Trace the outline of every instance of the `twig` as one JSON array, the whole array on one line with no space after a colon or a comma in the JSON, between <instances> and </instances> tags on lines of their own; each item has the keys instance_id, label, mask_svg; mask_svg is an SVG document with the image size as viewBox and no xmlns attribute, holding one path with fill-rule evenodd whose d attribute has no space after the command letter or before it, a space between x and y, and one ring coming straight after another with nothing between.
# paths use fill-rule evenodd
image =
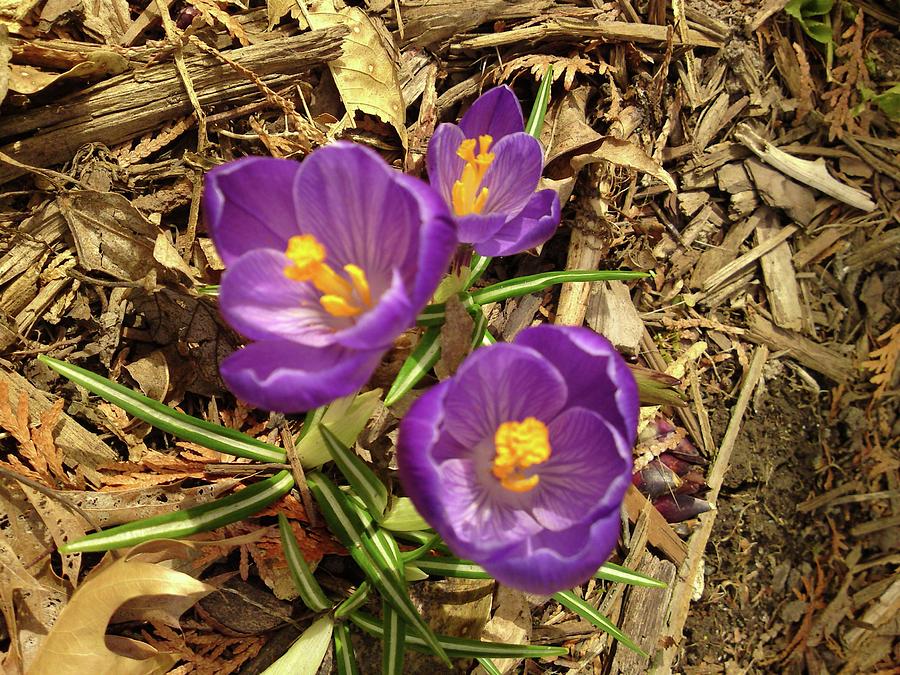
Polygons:
<instances>
[{"instance_id":1,"label":"twig","mask_svg":"<svg viewBox=\"0 0 900 675\"><path fill-rule=\"evenodd\" d=\"M312 527L317 527L316 509L309 489L306 481L304 472L295 447L292 434L286 420L281 427L281 435L287 456L295 482L295 486L300 494L309 522Z\"/></svg>"}]
</instances>

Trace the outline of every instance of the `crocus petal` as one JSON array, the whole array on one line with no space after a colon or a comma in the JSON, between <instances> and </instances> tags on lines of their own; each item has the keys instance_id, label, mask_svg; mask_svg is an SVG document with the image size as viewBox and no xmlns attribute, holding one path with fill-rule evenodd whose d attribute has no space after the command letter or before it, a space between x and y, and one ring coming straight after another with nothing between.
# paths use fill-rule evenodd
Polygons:
<instances>
[{"instance_id":1,"label":"crocus petal","mask_svg":"<svg viewBox=\"0 0 900 675\"><path fill-rule=\"evenodd\" d=\"M524 120L521 106L514 92L507 86L503 85L491 89L478 98L463 116L459 124L467 138L476 138L481 135L487 134L492 136L495 142L506 135L524 131Z\"/></svg>"},{"instance_id":2,"label":"crocus petal","mask_svg":"<svg viewBox=\"0 0 900 675\"><path fill-rule=\"evenodd\" d=\"M471 214L457 218L458 236L460 242L478 245L481 242L489 241L504 225L508 217L506 213L493 213L491 214Z\"/></svg>"},{"instance_id":3,"label":"crocus petal","mask_svg":"<svg viewBox=\"0 0 900 675\"><path fill-rule=\"evenodd\" d=\"M546 242L554 233L560 221L560 204L558 194L553 190L548 189L537 192L533 195L524 209L517 215L507 220L502 227L483 243L476 243L475 249L480 255L493 257L511 255L528 250Z\"/></svg>"},{"instance_id":4,"label":"crocus petal","mask_svg":"<svg viewBox=\"0 0 900 675\"><path fill-rule=\"evenodd\" d=\"M483 213L505 213L509 216L516 214L526 206L537 188L543 168L543 152L537 139L525 133L516 133L505 137L492 145L491 150L495 156L482 181L482 185L488 189L488 196Z\"/></svg>"},{"instance_id":5,"label":"crocus petal","mask_svg":"<svg viewBox=\"0 0 900 675\"><path fill-rule=\"evenodd\" d=\"M516 547L496 552L488 559L479 561L484 568L501 583L532 593L546 595L584 583L608 559L614 548L620 531L620 511L616 509L595 521L587 521L560 532L545 530L527 539Z\"/></svg>"},{"instance_id":6,"label":"crocus petal","mask_svg":"<svg viewBox=\"0 0 900 675\"><path fill-rule=\"evenodd\" d=\"M332 317L323 310L319 301L319 294L311 284L289 280L282 271L291 264L283 253L273 249L257 249L240 257L223 275L219 298L220 309L227 322L245 337L256 340L282 339L312 346L324 346L334 341L334 330L349 320Z\"/></svg>"},{"instance_id":7,"label":"crocus petal","mask_svg":"<svg viewBox=\"0 0 900 675\"><path fill-rule=\"evenodd\" d=\"M630 445L626 445L621 437L599 414L583 408L570 408L554 419L549 427L552 452L548 461L538 467L537 472L540 477L532 510L534 517L547 529L557 531L567 529L582 521L610 510L610 505L620 503L629 482L632 462Z\"/></svg>"},{"instance_id":8,"label":"crocus petal","mask_svg":"<svg viewBox=\"0 0 900 675\"><path fill-rule=\"evenodd\" d=\"M457 555L465 558L482 557L487 553L519 542L543 529L527 511L493 497L472 460L458 459L447 461L440 465L443 496L442 503L444 511L443 516L439 521L431 523Z\"/></svg>"},{"instance_id":9,"label":"crocus petal","mask_svg":"<svg viewBox=\"0 0 900 675\"><path fill-rule=\"evenodd\" d=\"M605 338L587 329L581 328L543 325L524 330L515 338L515 344L534 349L553 365L567 382L569 395L567 407L579 406L598 411L623 435L626 444L630 445L635 441L639 404L637 386L624 360Z\"/></svg>"},{"instance_id":10,"label":"crocus petal","mask_svg":"<svg viewBox=\"0 0 900 675\"><path fill-rule=\"evenodd\" d=\"M395 270L392 286L378 298L378 304L372 309L359 316L356 323L334 335L334 340L345 347L359 349L375 348L388 349L398 334L414 324L417 310L413 308L403 279L399 271Z\"/></svg>"},{"instance_id":11,"label":"crocus petal","mask_svg":"<svg viewBox=\"0 0 900 675\"><path fill-rule=\"evenodd\" d=\"M543 421L550 421L563 406L567 396L567 385L560 373L535 352L515 345L499 344L488 349L478 350L468 357L454 377L452 388L445 398L445 424L449 433L463 445L473 447L485 439L492 439L500 424L510 421L521 421L530 416Z\"/></svg>"},{"instance_id":12,"label":"crocus petal","mask_svg":"<svg viewBox=\"0 0 900 675\"><path fill-rule=\"evenodd\" d=\"M415 281L410 292L410 300L417 314L431 297L446 271L452 256L458 244L457 227L445 203L429 185L418 179L398 173L397 180L416 201L421 222L418 239L418 255Z\"/></svg>"},{"instance_id":13,"label":"crocus petal","mask_svg":"<svg viewBox=\"0 0 900 675\"><path fill-rule=\"evenodd\" d=\"M380 295L392 283L393 269L415 270L418 221L418 207L416 201L397 181L398 173L388 165L373 151L357 144L340 141L313 153L302 162L294 180L293 191L295 207L303 232L314 235L325 247L330 265L337 269L349 264L357 265L366 272L374 296Z\"/></svg>"},{"instance_id":14,"label":"crocus petal","mask_svg":"<svg viewBox=\"0 0 900 675\"><path fill-rule=\"evenodd\" d=\"M268 248L285 251L289 237L300 233L292 195L292 186L301 165L294 161L264 157L246 157L215 168L206 174L203 198L203 209L207 228L225 265L229 266L244 253L259 248Z\"/></svg>"},{"instance_id":15,"label":"crocus petal","mask_svg":"<svg viewBox=\"0 0 900 675\"><path fill-rule=\"evenodd\" d=\"M259 408L286 413L307 411L357 391L368 381L380 360L383 351L352 351L333 346L320 348L311 347L281 340L256 341L226 358L220 365L220 372L227 385L237 397Z\"/></svg>"},{"instance_id":16,"label":"crocus petal","mask_svg":"<svg viewBox=\"0 0 900 675\"><path fill-rule=\"evenodd\" d=\"M438 125L428 145L426 156L426 165L430 184L440 195L447 205L452 205L452 190L454 183L460 179L465 162L457 153L466 136L458 125L447 123Z\"/></svg>"}]
</instances>

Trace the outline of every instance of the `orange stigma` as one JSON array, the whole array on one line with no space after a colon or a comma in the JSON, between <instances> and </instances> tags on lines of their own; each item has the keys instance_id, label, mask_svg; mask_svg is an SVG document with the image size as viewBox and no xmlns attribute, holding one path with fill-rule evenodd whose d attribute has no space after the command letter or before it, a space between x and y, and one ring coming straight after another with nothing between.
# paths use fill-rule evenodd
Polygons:
<instances>
[{"instance_id":1,"label":"orange stigma","mask_svg":"<svg viewBox=\"0 0 900 675\"><path fill-rule=\"evenodd\" d=\"M371 294L369 284L364 271L357 266L352 264L344 266L345 278L337 273L326 262L326 248L311 234L290 237L285 255L293 263L282 271L287 278L296 281L309 281L321 292L320 303L328 313L338 317L352 317L358 315L371 306Z\"/></svg>"},{"instance_id":2,"label":"orange stigma","mask_svg":"<svg viewBox=\"0 0 900 675\"><path fill-rule=\"evenodd\" d=\"M476 139L466 139L461 143L457 153L465 162L460 179L455 182L452 189L452 204L455 214L459 216L481 213L485 206L489 193L488 188L480 186L487 171L496 156L488 151L493 140L490 135L481 135L477 140L479 147L479 153L475 155Z\"/></svg>"},{"instance_id":3,"label":"orange stigma","mask_svg":"<svg viewBox=\"0 0 900 675\"><path fill-rule=\"evenodd\" d=\"M548 428L541 421L531 416L520 422L505 422L499 426L494 436L495 450L492 473L504 488L514 492L528 492L539 483L539 475L525 476L525 468L545 462L550 457L551 451Z\"/></svg>"}]
</instances>

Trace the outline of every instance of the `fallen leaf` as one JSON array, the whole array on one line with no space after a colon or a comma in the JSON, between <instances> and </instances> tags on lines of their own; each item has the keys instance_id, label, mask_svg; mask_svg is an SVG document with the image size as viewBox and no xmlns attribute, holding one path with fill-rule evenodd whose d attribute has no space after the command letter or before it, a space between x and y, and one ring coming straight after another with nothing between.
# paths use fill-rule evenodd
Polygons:
<instances>
[{"instance_id":1,"label":"fallen leaf","mask_svg":"<svg viewBox=\"0 0 900 675\"><path fill-rule=\"evenodd\" d=\"M439 379L443 380L454 374L470 351L474 326L474 321L457 296L453 295L446 300L445 307L446 318L440 333L441 354L439 360L435 365L435 372Z\"/></svg>"},{"instance_id":2,"label":"fallen leaf","mask_svg":"<svg viewBox=\"0 0 900 675\"><path fill-rule=\"evenodd\" d=\"M333 0L319 0L311 3L307 16L310 26L315 30L341 26L348 28L351 32L342 42L342 56L328 64L348 116L352 119L357 110L374 115L395 128L405 150L407 146L407 133L405 123L405 104L402 96L396 64L392 54L393 46L385 43L388 37L378 30L375 21L359 8L348 7L338 10Z\"/></svg>"},{"instance_id":3,"label":"fallen leaf","mask_svg":"<svg viewBox=\"0 0 900 675\"><path fill-rule=\"evenodd\" d=\"M268 30L272 30L281 19L290 12L291 18L297 20L298 24L298 28L302 30L308 28L308 26L297 4L296 0L267 0L266 4L267 10L268 26Z\"/></svg>"},{"instance_id":4,"label":"fallen leaf","mask_svg":"<svg viewBox=\"0 0 900 675\"><path fill-rule=\"evenodd\" d=\"M106 632L109 621L123 603L147 596L166 596L165 603L168 611L177 617L214 588L192 577L159 564L143 562L127 558L121 558L90 575L72 597L47 637L31 669L32 673L76 672L115 673L119 675L141 675L149 673L164 673L179 659L176 655L159 652L145 643L121 638L112 642L137 650L145 657L140 660L111 651L108 647Z\"/></svg>"},{"instance_id":5,"label":"fallen leaf","mask_svg":"<svg viewBox=\"0 0 900 675\"><path fill-rule=\"evenodd\" d=\"M125 368L138 385L141 391L148 397L161 402L164 400L169 387L169 367L164 353L160 350L155 350L149 354L128 364Z\"/></svg>"},{"instance_id":6,"label":"fallen leaf","mask_svg":"<svg viewBox=\"0 0 900 675\"><path fill-rule=\"evenodd\" d=\"M154 267L153 251L157 233L156 227L137 211L125 197L119 194L81 190L58 196L57 202L74 238L79 261L82 267L89 271L100 271L119 279L135 281L145 277Z\"/></svg>"},{"instance_id":7,"label":"fallen leaf","mask_svg":"<svg viewBox=\"0 0 900 675\"><path fill-rule=\"evenodd\" d=\"M70 79L87 79L119 74L128 70L128 61L122 55L112 52L98 51L89 55L85 61L77 64L65 72L47 71L30 65L20 64L14 64L10 66L9 80L9 90L26 95L35 94L59 82Z\"/></svg>"},{"instance_id":8,"label":"fallen leaf","mask_svg":"<svg viewBox=\"0 0 900 675\"><path fill-rule=\"evenodd\" d=\"M482 640L499 642L505 644L529 644L531 638L532 622L530 605L522 592L502 585L498 585L495 593L492 616L485 626L481 636ZM509 673L522 659L495 659L493 664L503 673ZM483 675L486 671L480 666L472 672Z\"/></svg>"},{"instance_id":9,"label":"fallen leaf","mask_svg":"<svg viewBox=\"0 0 900 675\"><path fill-rule=\"evenodd\" d=\"M9 87L10 73L10 66L9 62L12 54L9 44L9 35L7 27L0 23L0 104L4 100Z\"/></svg>"}]
</instances>

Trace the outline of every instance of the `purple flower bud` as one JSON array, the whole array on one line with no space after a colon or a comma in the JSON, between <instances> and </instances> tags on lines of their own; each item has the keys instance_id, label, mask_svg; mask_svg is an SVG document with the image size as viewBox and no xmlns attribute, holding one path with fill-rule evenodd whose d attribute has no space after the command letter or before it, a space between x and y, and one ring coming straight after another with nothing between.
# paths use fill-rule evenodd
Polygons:
<instances>
[{"instance_id":1,"label":"purple flower bud","mask_svg":"<svg viewBox=\"0 0 900 675\"><path fill-rule=\"evenodd\" d=\"M707 501L688 495L663 495L653 501L653 504L668 522L672 523L676 523L688 520L713 509L712 505Z\"/></svg>"},{"instance_id":2,"label":"purple flower bud","mask_svg":"<svg viewBox=\"0 0 900 675\"><path fill-rule=\"evenodd\" d=\"M674 493L681 485L682 481L672 470L658 459L654 459L643 469L633 475L632 482L639 491L651 499L661 495Z\"/></svg>"}]
</instances>

